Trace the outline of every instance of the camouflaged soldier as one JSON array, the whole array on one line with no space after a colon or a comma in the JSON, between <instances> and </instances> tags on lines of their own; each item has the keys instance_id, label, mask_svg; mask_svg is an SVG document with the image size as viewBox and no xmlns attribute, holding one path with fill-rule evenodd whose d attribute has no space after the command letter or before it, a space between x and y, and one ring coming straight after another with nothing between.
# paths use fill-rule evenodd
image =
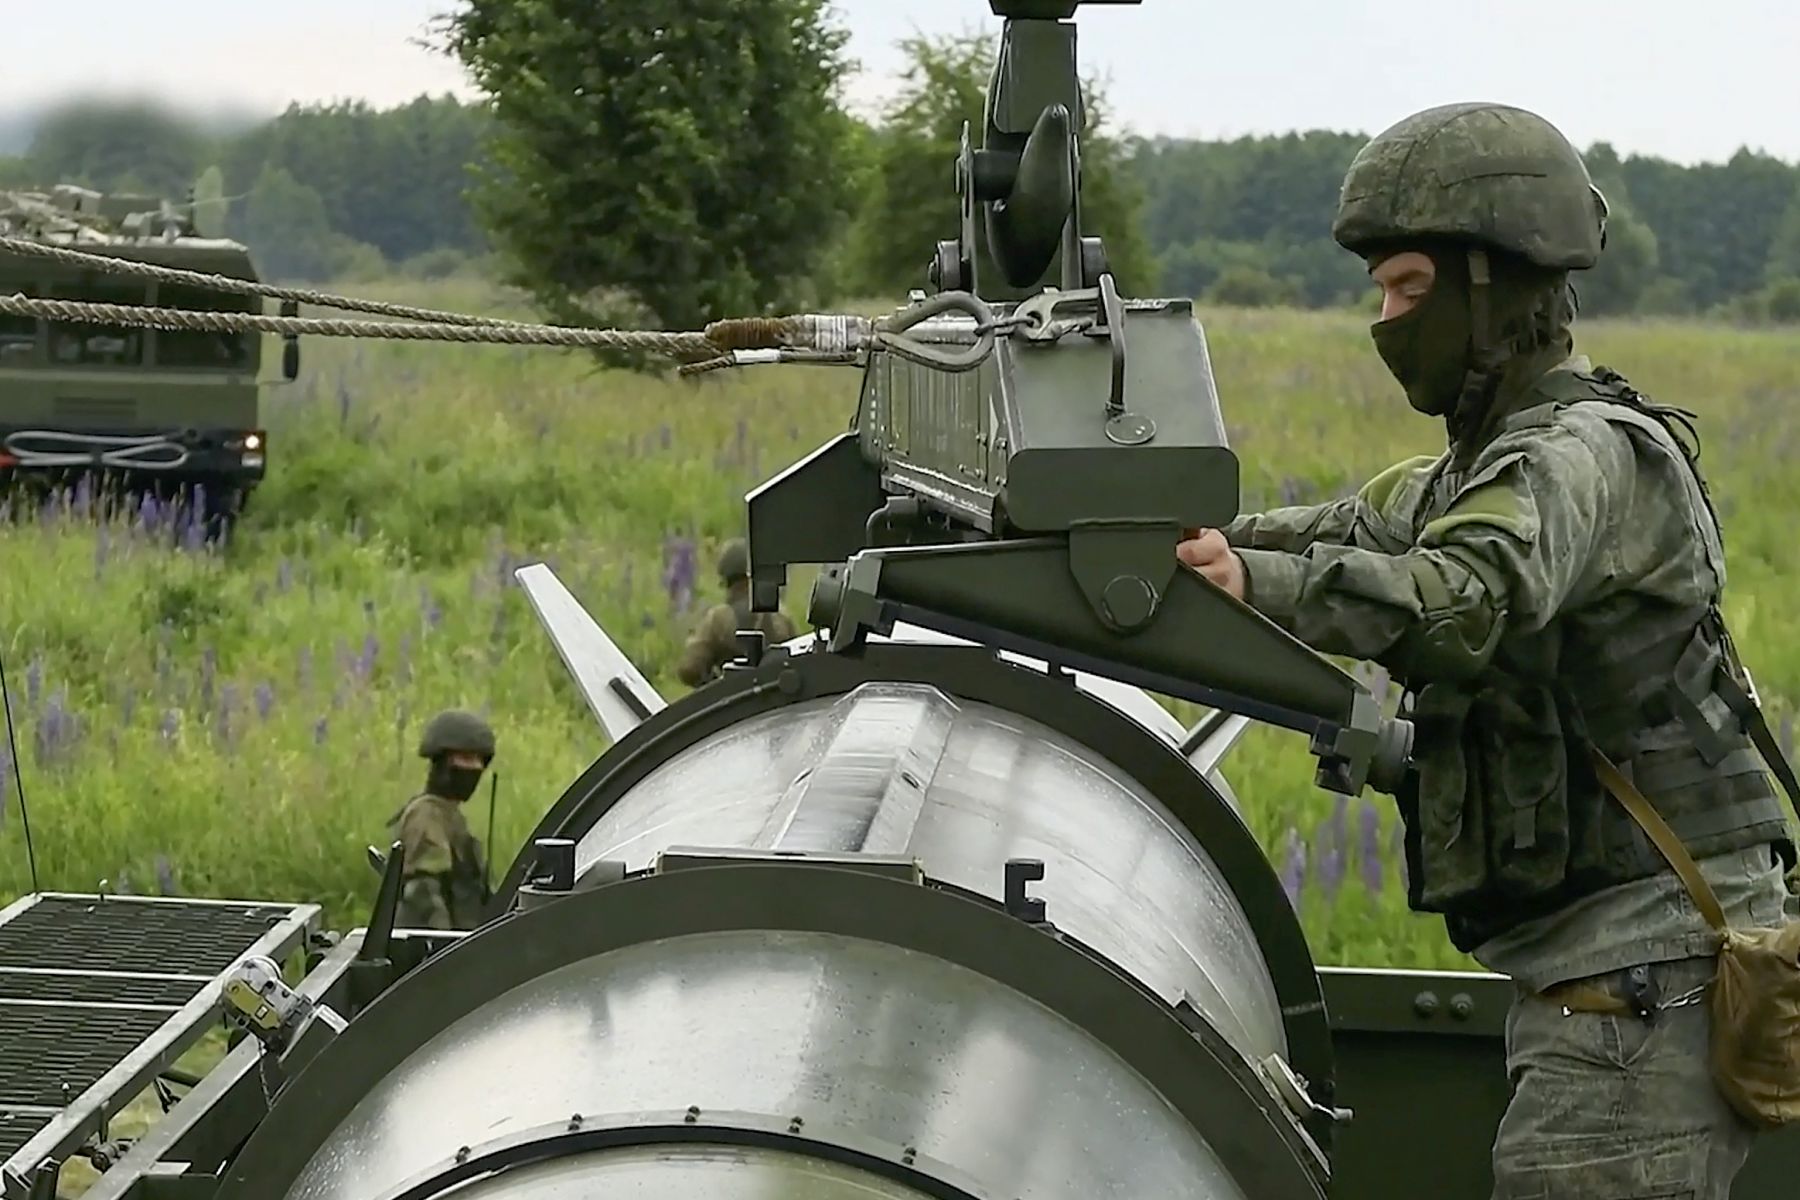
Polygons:
<instances>
[{"instance_id":1,"label":"camouflaged soldier","mask_svg":"<svg viewBox=\"0 0 1800 1200\"><path fill-rule=\"evenodd\" d=\"M1718 613L1726 569L1716 520L1675 411L1650 404L1617 374L1573 353L1571 271L1591 267L1603 248L1606 205L1573 147L1546 121L1512 107L1467 103L1419 112L1373 139L1354 160L1344 183L1333 236L1365 260L1385 299L1373 343L1415 409L1446 421L1448 450L1397 464L1341 502L1255 514L1181 544L1178 556L1319 651L1381 662L1404 684L1415 723L1417 773L1401 797L1412 908L1442 914L1454 944L1519 985L1505 1040L1513 1095L1494 1144L1495 1197L1726 1197L1754 1136L1710 1082L1705 994L1716 944L1673 872L1596 780L1587 745L1596 745L1676 829L1737 924L1779 922L1795 852L1781 805L1746 727L1788 786L1792 777L1756 715Z\"/></svg>"},{"instance_id":2,"label":"camouflaged soldier","mask_svg":"<svg viewBox=\"0 0 1800 1200\"><path fill-rule=\"evenodd\" d=\"M676 668L677 678L690 687L697 687L717 676L724 665L739 656L736 633L747 628L761 630L770 645L790 640L798 634L793 623L784 613L755 613L750 610L748 552L744 539L733 539L723 548L718 565L719 575L726 589L726 601L708 610L690 635Z\"/></svg>"},{"instance_id":3,"label":"camouflaged soldier","mask_svg":"<svg viewBox=\"0 0 1800 1200\"><path fill-rule=\"evenodd\" d=\"M418 753L429 761L426 790L408 802L389 822L392 837L402 843L404 854L404 879L398 923L406 927L469 930L479 925L487 896L482 845L472 834L462 807L495 754L495 734L488 724L472 713L450 709L435 716L424 729Z\"/></svg>"}]
</instances>

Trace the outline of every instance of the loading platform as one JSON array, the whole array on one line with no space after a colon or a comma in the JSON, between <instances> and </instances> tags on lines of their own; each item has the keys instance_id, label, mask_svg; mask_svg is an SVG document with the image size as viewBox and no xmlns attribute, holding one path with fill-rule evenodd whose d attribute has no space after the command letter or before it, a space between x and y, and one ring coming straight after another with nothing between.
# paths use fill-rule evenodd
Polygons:
<instances>
[{"instance_id":1,"label":"loading platform","mask_svg":"<svg viewBox=\"0 0 1800 1200\"><path fill-rule=\"evenodd\" d=\"M318 905L35 892L0 910L0 1198L43 1196L62 1162L98 1135L104 1139L107 1124L219 1022L221 976L246 956L265 955L279 962L305 945L321 918Z\"/></svg>"}]
</instances>

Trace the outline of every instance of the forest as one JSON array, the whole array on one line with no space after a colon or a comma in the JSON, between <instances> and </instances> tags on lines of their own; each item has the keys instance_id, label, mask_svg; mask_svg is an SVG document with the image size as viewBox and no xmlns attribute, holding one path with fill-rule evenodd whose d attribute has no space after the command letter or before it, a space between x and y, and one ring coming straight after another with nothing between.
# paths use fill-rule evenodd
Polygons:
<instances>
[{"instance_id":1,"label":"forest","mask_svg":"<svg viewBox=\"0 0 1800 1200\"><path fill-rule=\"evenodd\" d=\"M544 276L549 262L572 262L582 278L530 289L561 318L600 316L568 299L597 285L639 290L664 320L689 319L752 296L704 293L675 304L659 294L685 250L675 233L653 246L638 239L587 262L587 244L609 238L628 213L650 211L683 181L646 182L627 155L605 153L606 128L582 167L558 166L546 213L523 212L511 182L544 169L560 142L533 146L522 156L504 105L522 94L519 71L465 54L499 104L426 96L384 111L359 102L292 106L272 119L221 131L176 110L96 102L74 102L45 112L30 129L8 128L19 154L0 157L0 186L62 182L180 197L205 166L219 164L232 198L230 231L253 246L265 275L296 280L436 277L471 268ZM1106 237L1117 272L1129 292L1192 295L1217 304L1314 308L1356 306L1369 294L1361 263L1329 241L1329 224L1343 170L1370 131L1315 131L1221 141L1142 139L1110 126L1103 92L1095 89L1086 152L1090 224ZM1707 315L1751 324L1800 321L1800 165L1742 148L1726 162L1682 165L1652 156L1620 154L1603 142L1583 151L1613 213L1603 264L1578 279L1583 311L1593 315ZM830 162L830 186L786 189L813 204L790 220L804 239L801 288L783 292L789 300L888 295L919 284L931 243L953 230L956 202L947 185L962 121L978 121L993 48L980 39L910 41L908 84L890 111L870 122L824 102L787 114L788 127L820 127L816 144L792 157L800 165ZM757 220L712 231L713 243L756 244ZM748 135L721 127L708 154L722 163ZM780 184L757 180L759 203L774 205ZM753 274L775 274L771 263L745 263ZM658 217L662 229L680 231L683 220Z\"/></svg>"}]
</instances>

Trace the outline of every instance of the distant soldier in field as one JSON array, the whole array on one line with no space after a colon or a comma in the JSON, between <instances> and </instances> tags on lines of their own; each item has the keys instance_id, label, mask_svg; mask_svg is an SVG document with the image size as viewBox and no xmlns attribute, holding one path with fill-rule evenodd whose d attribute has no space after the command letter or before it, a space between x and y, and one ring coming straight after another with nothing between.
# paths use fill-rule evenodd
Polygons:
<instances>
[{"instance_id":1,"label":"distant soldier in field","mask_svg":"<svg viewBox=\"0 0 1800 1200\"><path fill-rule=\"evenodd\" d=\"M1603 249L1607 207L1574 147L1543 118L1505 105L1464 103L1416 113L1373 139L1348 168L1333 235L1364 261L1384 300L1373 343L1414 409L1445 422L1447 450L1397 464L1340 502L1253 514L1181 542L1177 557L1318 651L1382 663L1404 684L1416 735L1414 776L1401 794L1411 908L1444 915L1453 944L1518 985L1504 1040L1513 1093L1493 1147L1494 1197L1726 1200L1754 1136L1709 1075L1709 988L1716 970L1718 907L1733 927L1779 925L1796 850L1768 768L1794 781L1754 702L1719 611L1726 567L1719 529L1682 413L1649 402L1619 374L1574 353L1571 271L1592 267ZM1689 889L1649 840L1659 816L1705 882Z\"/></svg>"},{"instance_id":2,"label":"distant soldier in field","mask_svg":"<svg viewBox=\"0 0 1800 1200\"><path fill-rule=\"evenodd\" d=\"M469 930L478 926L487 897L483 848L470 830L463 808L495 754L496 736L488 724L473 713L451 709L432 718L423 732L418 754L429 761L426 790L409 801L389 822L392 838L401 842L404 853L404 881L397 923L410 928Z\"/></svg>"},{"instance_id":3,"label":"distant soldier in field","mask_svg":"<svg viewBox=\"0 0 1800 1200\"><path fill-rule=\"evenodd\" d=\"M723 548L718 565L720 578L726 589L726 600L708 609L690 635L676 668L679 679L690 687L697 687L718 675L725 664L739 656L735 635L740 630L759 629L771 645L787 641L798 635L793 622L783 613L754 613L750 610L748 553L745 541L740 538L729 541Z\"/></svg>"}]
</instances>

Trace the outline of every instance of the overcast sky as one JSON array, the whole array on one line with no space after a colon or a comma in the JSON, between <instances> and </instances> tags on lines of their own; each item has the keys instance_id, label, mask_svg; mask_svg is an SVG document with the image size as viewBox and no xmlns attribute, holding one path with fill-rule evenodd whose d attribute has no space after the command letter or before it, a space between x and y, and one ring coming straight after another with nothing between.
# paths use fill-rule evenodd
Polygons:
<instances>
[{"instance_id":1,"label":"overcast sky","mask_svg":"<svg viewBox=\"0 0 1800 1200\"><path fill-rule=\"evenodd\" d=\"M1119 119L1140 133L1211 137L1322 127L1373 132L1413 110L1453 100L1494 99L1533 108L1559 124L1581 147L1603 138L1626 152L1653 153L1685 162L1724 159L1741 144L1800 161L1800 3L1784 0L1504 0L1494 5L1471 0L1147 0L1139 6L1094 6L1081 15L1084 68L1106 78ZM153 91L191 104L276 111L288 101L361 97L385 106L425 91L472 94L458 65L411 44L433 15L456 6L458 0L88 0L70 7L47 0L0 0L0 27L7 47L0 71L0 115L77 90ZM853 100L866 105L885 95L898 61L894 43L905 35L998 29L986 0L835 0L866 74L851 87Z\"/></svg>"}]
</instances>

